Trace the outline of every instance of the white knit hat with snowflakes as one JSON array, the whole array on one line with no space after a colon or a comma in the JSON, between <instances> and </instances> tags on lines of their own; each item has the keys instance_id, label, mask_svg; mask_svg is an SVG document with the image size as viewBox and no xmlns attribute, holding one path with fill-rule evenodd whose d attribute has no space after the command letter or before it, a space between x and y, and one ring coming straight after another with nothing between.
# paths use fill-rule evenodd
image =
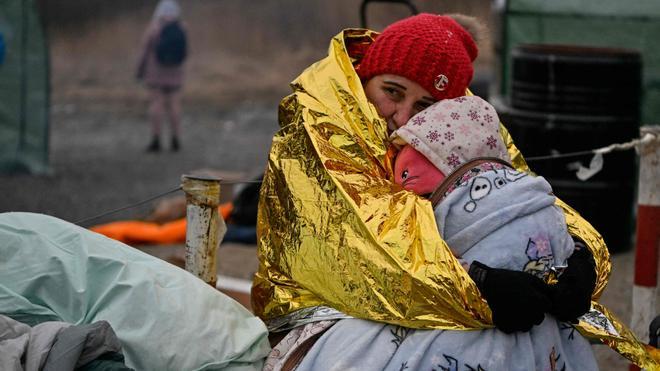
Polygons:
<instances>
[{"instance_id":1,"label":"white knit hat with snowflakes","mask_svg":"<svg viewBox=\"0 0 660 371\"><path fill-rule=\"evenodd\" d=\"M499 119L494 107L484 100L476 96L465 96L452 99L441 100L414 116L403 126L394 131L391 137L394 143L401 145L409 144L421 153L439 169L444 175L448 175L456 168L468 161L477 157L495 157L510 162L510 157L499 132Z\"/></svg>"}]
</instances>

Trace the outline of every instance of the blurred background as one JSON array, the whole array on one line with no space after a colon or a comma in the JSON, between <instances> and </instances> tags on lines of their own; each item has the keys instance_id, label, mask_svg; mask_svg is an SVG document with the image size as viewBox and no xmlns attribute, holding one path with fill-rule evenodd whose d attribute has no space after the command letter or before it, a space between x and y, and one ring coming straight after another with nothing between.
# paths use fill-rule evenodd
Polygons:
<instances>
[{"instance_id":1,"label":"blurred background","mask_svg":"<svg viewBox=\"0 0 660 371\"><path fill-rule=\"evenodd\" d=\"M392 22L412 14L411 5L419 12L461 13L477 17L488 30L480 45L472 91L493 103L522 153L531 158L593 149L637 137L640 124L657 124L660 118L660 1L638 0L633 5L618 1L542 0L379 1L263 0L181 0L182 18L187 28L189 52L182 95L182 149L178 152L144 153L149 140L148 92L135 78L143 34L157 5L157 0L2 0L0 8L0 212L21 211L44 213L87 226L127 219L145 219L153 215L156 201L92 219L87 219L149 198L179 186L181 174L210 173L234 180L255 179L264 169L271 139L277 128L277 103L290 92L288 84L308 66L326 55L330 39L344 28L362 27L361 6L365 6L366 27L379 31ZM591 154L566 159L529 161L532 169L550 180L557 194L589 219L602 232L614 257L615 270L604 299L626 322L630 309L630 298L638 157L630 151L606 155L604 170L583 183L574 176L575 162L589 164ZM228 247L220 266L226 274L249 279L256 268L253 245ZM598 349L602 370L625 369L627 363L601 345ZM231 201L245 185L226 186L223 197ZM145 251L162 256L165 247L141 246Z\"/></svg>"},{"instance_id":2,"label":"blurred background","mask_svg":"<svg viewBox=\"0 0 660 371\"><path fill-rule=\"evenodd\" d=\"M27 188L34 191L29 197L18 195L0 200L0 210L21 210L47 213L72 221L145 198L178 183L181 174L197 169L212 168L251 176L262 172L272 135L277 129L276 113L279 100L290 92L289 83L305 68L325 55L331 38L344 28L360 26L360 3L353 1L260 1L256 2L196 0L181 1L182 17L188 32L189 56L184 67L182 151L175 154L165 152L155 155L142 153L149 140L147 115L148 91L135 79L143 34L151 19L157 1L63 1L7 0L0 7L0 29L6 44L4 62L0 68L0 191L7 195ZM490 22L490 2L472 0L443 4L437 1L415 4L420 12L465 12ZM369 27L380 30L389 23L411 14L410 8L401 4L372 3L367 8ZM478 64L486 70L491 64L491 48L486 39ZM147 211L138 208L113 217L138 218Z\"/></svg>"},{"instance_id":3,"label":"blurred background","mask_svg":"<svg viewBox=\"0 0 660 371\"><path fill-rule=\"evenodd\" d=\"M293 0L245 2L237 0L186 0L181 2L183 18L189 30L190 60L186 67L185 103L203 106L229 106L247 100L268 100L276 102L289 92L288 85L304 68L325 55L331 38L344 28L360 27L360 2L344 0L330 2ZM137 89L133 77L140 50L140 38L158 1L143 1L119 0L111 4L102 0L80 1L43 1L42 7L52 56L52 82L54 103L67 103L74 100L105 101L142 109L143 90ZM481 0L453 2L425 1L416 5L420 11L435 12L467 12L490 22L490 2ZM391 22L409 15L411 10L401 4L372 3L367 8L369 26L379 30ZM489 66L492 59L491 46L486 44L479 61L482 66Z\"/></svg>"}]
</instances>

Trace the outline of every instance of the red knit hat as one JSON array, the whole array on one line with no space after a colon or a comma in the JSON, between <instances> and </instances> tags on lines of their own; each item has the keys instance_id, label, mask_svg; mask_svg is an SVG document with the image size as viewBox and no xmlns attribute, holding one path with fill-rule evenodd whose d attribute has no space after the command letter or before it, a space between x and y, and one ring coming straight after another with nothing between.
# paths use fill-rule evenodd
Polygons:
<instances>
[{"instance_id":1,"label":"red knit hat","mask_svg":"<svg viewBox=\"0 0 660 371\"><path fill-rule=\"evenodd\" d=\"M463 96L473 76L472 62L477 58L478 49L471 35L453 19L446 16L423 13L391 24L381 33L369 47L356 69L361 80L365 82L376 75L391 74L402 76L417 83L428 91L437 100Z\"/></svg>"}]
</instances>

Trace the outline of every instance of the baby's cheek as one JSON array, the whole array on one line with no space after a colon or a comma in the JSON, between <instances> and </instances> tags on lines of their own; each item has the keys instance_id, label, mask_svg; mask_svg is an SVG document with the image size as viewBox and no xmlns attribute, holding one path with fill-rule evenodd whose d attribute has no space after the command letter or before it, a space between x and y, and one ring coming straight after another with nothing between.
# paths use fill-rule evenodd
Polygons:
<instances>
[{"instance_id":1,"label":"baby's cheek","mask_svg":"<svg viewBox=\"0 0 660 371\"><path fill-rule=\"evenodd\" d=\"M415 193L419 195L424 195L432 192L438 187L434 184L427 183L424 178L419 178L413 182L409 182L404 188Z\"/></svg>"},{"instance_id":2,"label":"baby's cheek","mask_svg":"<svg viewBox=\"0 0 660 371\"><path fill-rule=\"evenodd\" d=\"M403 166L402 161L396 161L394 167L394 182L399 185L402 185L404 181L403 176L404 171L408 170Z\"/></svg>"}]
</instances>

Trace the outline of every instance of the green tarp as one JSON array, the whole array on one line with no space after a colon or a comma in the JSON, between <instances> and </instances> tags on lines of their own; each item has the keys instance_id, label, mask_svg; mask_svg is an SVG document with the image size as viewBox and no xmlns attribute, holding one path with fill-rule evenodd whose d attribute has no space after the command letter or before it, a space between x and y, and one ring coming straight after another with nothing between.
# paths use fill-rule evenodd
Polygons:
<instances>
[{"instance_id":1,"label":"green tarp","mask_svg":"<svg viewBox=\"0 0 660 371\"><path fill-rule=\"evenodd\" d=\"M518 44L562 44L597 47L612 47L638 50L642 56L643 67L642 124L648 125L660 123L660 48L658 43L660 39L660 0L636 0L631 2L616 0L587 1L583 0L509 0L505 6L502 21L502 46L501 63L502 82L499 93L506 97L510 94L511 52Z\"/></svg>"},{"instance_id":2,"label":"green tarp","mask_svg":"<svg viewBox=\"0 0 660 371\"><path fill-rule=\"evenodd\" d=\"M0 273L0 313L24 323L40 323L53 320L79 325L89 324L104 320L110 324L121 342L127 365L137 370L227 370L256 371L262 369L264 359L270 351L267 329L263 322L234 300L188 272L129 246L57 218L41 214L14 212L0 214L0 255L2 262Z\"/></svg>"},{"instance_id":3,"label":"green tarp","mask_svg":"<svg viewBox=\"0 0 660 371\"><path fill-rule=\"evenodd\" d=\"M43 173L48 171L48 112L49 100L48 55L44 33L35 0L1 0L0 5L0 31L5 44L5 55L0 67L0 173L22 172Z\"/></svg>"}]
</instances>

